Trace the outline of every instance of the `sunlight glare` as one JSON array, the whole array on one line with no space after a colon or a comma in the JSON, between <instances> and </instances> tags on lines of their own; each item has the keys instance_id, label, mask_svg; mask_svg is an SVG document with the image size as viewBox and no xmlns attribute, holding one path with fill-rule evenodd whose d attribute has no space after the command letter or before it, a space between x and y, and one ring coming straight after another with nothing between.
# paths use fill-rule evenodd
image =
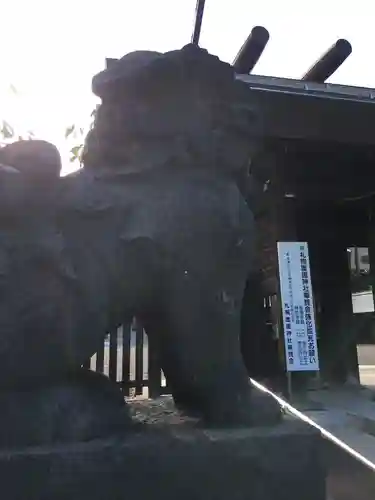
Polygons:
<instances>
[{"instance_id":1,"label":"sunlight glare","mask_svg":"<svg viewBox=\"0 0 375 500\"><path fill-rule=\"evenodd\" d=\"M91 92L91 77L105 66L105 57L120 57L131 50L144 49L164 51L179 48L190 41L192 31L196 0L137 0L107 0L104 5L74 0L51 2L47 0L13 0L2 5L2 38L6 41L2 50L2 73L0 85L0 120L5 119L18 130L32 130L36 136L52 141L61 149L66 169L70 169L68 147L64 138L64 129L74 123L87 127L90 114L96 102ZM353 53L330 81L362 86L375 86L375 66L368 61L369 48L375 45L375 31L371 28L375 5L369 0L357 0L355 12L350 6L336 0L327 1L316 0L313 11L295 0L266 0L257 3L233 0L229 3L207 0L202 28L201 45L227 61L231 61L254 25L263 25L270 31L270 41L254 72L259 74L298 78L331 45L340 37L345 37L353 44ZM12 84L20 92L16 97L8 90Z\"/></svg>"}]
</instances>

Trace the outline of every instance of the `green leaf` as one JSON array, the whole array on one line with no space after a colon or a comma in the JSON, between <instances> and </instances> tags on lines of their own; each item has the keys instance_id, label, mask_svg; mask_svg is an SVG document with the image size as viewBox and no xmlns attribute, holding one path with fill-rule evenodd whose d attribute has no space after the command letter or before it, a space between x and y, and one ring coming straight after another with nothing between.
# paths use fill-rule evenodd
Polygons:
<instances>
[{"instance_id":1,"label":"green leaf","mask_svg":"<svg viewBox=\"0 0 375 500\"><path fill-rule=\"evenodd\" d=\"M78 146L74 146L71 150L71 153L76 155L77 156L79 155L81 148L82 150L82 145L76 145Z\"/></svg>"},{"instance_id":2,"label":"green leaf","mask_svg":"<svg viewBox=\"0 0 375 500\"><path fill-rule=\"evenodd\" d=\"M83 145L76 145L78 146L74 146L70 151L71 155L72 155L70 161L72 162L77 161L75 160L81 161L81 157L83 149Z\"/></svg>"},{"instance_id":3,"label":"green leaf","mask_svg":"<svg viewBox=\"0 0 375 500\"><path fill-rule=\"evenodd\" d=\"M7 122L4 119L0 130L0 133L4 139L9 139L14 137L15 136L15 132L13 127Z\"/></svg>"}]
</instances>

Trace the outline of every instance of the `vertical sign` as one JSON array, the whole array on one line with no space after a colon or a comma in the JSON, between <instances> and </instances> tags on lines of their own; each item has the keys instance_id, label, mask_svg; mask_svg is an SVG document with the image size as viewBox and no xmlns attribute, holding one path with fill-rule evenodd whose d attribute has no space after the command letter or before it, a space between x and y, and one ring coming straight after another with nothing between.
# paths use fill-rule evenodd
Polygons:
<instances>
[{"instance_id":1,"label":"vertical sign","mask_svg":"<svg viewBox=\"0 0 375 500\"><path fill-rule=\"evenodd\" d=\"M287 371L319 371L319 364L317 346L315 317L314 315L308 245L304 242L278 242L277 246L278 252L279 271L283 321Z\"/></svg>"}]
</instances>

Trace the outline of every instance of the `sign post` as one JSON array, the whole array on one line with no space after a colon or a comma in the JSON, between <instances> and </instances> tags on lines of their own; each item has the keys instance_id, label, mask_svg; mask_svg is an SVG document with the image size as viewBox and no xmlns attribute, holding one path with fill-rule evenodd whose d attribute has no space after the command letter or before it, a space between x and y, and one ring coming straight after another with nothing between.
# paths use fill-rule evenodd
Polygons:
<instances>
[{"instance_id":1,"label":"sign post","mask_svg":"<svg viewBox=\"0 0 375 500\"><path fill-rule=\"evenodd\" d=\"M285 353L289 397L292 397L292 372L298 372L319 371L319 364L317 344L316 326L314 310L308 247L307 242L277 242L280 284L280 298L282 307Z\"/></svg>"}]
</instances>

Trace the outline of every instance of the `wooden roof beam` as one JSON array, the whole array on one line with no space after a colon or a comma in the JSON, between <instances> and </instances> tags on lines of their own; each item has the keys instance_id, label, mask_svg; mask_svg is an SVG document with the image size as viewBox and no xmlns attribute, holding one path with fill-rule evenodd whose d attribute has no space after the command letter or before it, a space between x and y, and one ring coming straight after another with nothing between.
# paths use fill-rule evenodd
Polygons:
<instances>
[{"instance_id":1,"label":"wooden roof beam","mask_svg":"<svg viewBox=\"0 0 375 500\"><path fill-rule=\"evenodd\" d=\"M306 81L318 83L323 83L333 74L337 71L337 70L349 56L352 51L352 46L346 39L339 39L336 43L329 48L315 63L305 74L302 78L303 81Z\"/></svg>"},{"instance_id":2,"label":"wooden roof beam","mask_svg":"<svg viewBox=\"0 0 375 500\"><path fill-rule=\"evenodd\" d=\"M239 74L250 74L259 60L269 40L269 33L267 29L261 26L255 26L237 54L233 62L234 69Z\"/></svg>"},{"instance_id":3,"label":"wooden roof beam","mask_svg":"<svg viewBox=\"0 0 375 500\"><path fill-rule=\"evenodd\" d=\"M200 37L202 23L205 5L205 0L197 0L195 17L194 26L193 32L191 40L191 43L195 45L199 45L199 41Z\"/></svg>"}]
</instances>

